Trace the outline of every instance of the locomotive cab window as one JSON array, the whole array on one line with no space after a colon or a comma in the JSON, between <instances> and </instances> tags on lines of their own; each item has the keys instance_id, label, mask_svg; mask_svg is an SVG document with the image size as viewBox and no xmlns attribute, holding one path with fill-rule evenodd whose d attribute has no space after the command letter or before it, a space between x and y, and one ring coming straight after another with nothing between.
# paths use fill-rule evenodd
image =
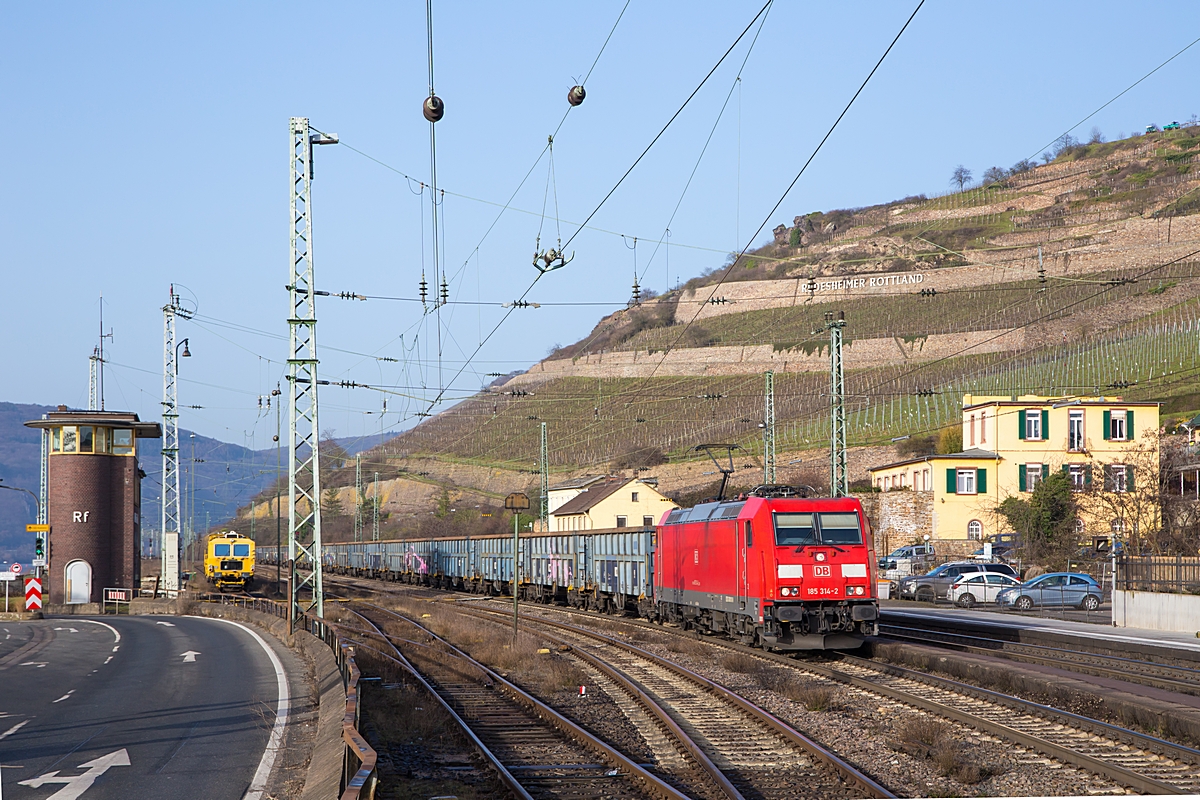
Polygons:
<instances>
[{"instance_id":1,"label":"locomotive cab window","mask_svg":"<svg viewBox=\"0 0 1200 800\"><path fill-rule=\"evenodd\" d=\"M230 544L214 544L214 557L228 557L230 554Z\"/></svg>"},{"instance_id":2,"label":"locomotive cab window","mask_svg":"<svg viewBox=\"0 0 1200 800\"><path fill-rule=\"evenodd\" d=\"M819 515L821 542L825 544L862 544L862 534L858 514L851 512L823 512Z\"/></svg>"},{"instance_id":3,"label":"locomotive cab window","mask_svg":"<svg viewBox=\"0 0 1200 800\"><path fill-rule=\"evenodd\" d=\"M753 546L753 538L752 521L746 520L744 523L745 547L749 548Z\"/></svg>"},{"instance_id":4,"label":"locomotive cab window","mask_svg":"<svg viewBox=\"0 0 1200 800\"><path fill-rule=\"evenodd\" d=\"M814 525L814 515L810 513L775 513L774 518L776 546L796 546L815 545L817 541Z\"/></svg>"},{"instance_id":5,"label":"locomotive cab window","mask_svg":"<svg viewBox=\"0 0 1200 800\"><path fill-rule=\"evenodd\" d=\"M233 555L237 557L248 557L250 553L250 549L248 544L235 544L233 547Z\"/></svg>"}]
</instances>

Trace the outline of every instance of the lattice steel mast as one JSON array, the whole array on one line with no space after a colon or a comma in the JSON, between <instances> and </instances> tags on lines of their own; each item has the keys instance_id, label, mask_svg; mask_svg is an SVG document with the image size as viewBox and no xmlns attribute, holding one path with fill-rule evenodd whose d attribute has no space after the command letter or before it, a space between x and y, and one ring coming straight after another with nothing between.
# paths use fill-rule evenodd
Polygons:
<instances>
[{"instance_id":1,"label":"lattice steel mast","mask_svg":"<svg viewBox=\"0 0 1200 800\"><path fill-rule=\"evenodd\" d=\"M308 118L293 118L290 122L291 225L290 229L289 334L288 380L289 386L288 494L289 504L288 552L290 565L289 595L289 619L293 623L311 609L319 616L323 616L323 602L320 471L316 324L310 191L313 174L312 161L313 145L338 143L336 135L325 135L311 129Z\"/></svg>"},{"instance_id":2,"label":"lattice steel mast","mask_svg":"<svg viewBox=\"0 0 1200 800\"><path fill-rule=\"evenodd\" d=\"M88 410L99 410L98 370L99 360L99 347L93 349L93 353L89 358L89 393Z\"/></svg>"},{"instance_id":3,"label":"lattice steel mast","mask_svg":"<svg viewBox=\"0 0 1200 800\"><path fill-rule=\"evenodd\" d=\"M776 484L776 452L775 429L774 376L773 371L766 371L765 376L763 440L764 484L771 485Z\"/></svg>"},{"instance_id":4,"label":"lattice steel mast","mask_svg":"<svg viewBox=\"0 0 1200 800\"><path fill-rule=\"evenodd\" d=\"M178 549L181 514L181 499L180 476L178 468L179 448L177 391L177 352L175 326L176 316L189 316L181 309L179 296L174 292L172 284L169 294L169 303L163 307L164 318L163 383L162 418L163 422L162 457L162 480L160 534L160 551L162 587L167 590L179 590ZM175 569L170 568L165 543L167 533L175 533L176 551Z\"/></svg>"},{"instance_id":5,"label":"lattice steel mast","mask_svg":"<svg viewBox=\"0 0 1200 800\"><path fill-rule=\"evenodd\" d=\"M830 492L831 497L841 497L849 494L846 442L844 373L842 351L843 330L845 325L845 313L839 310L835 320L833 312L825 312L826 327L830 333L831 355L831 385L830 392L831 414L831 438L830 442L831 454Z\"/></svg>"},{"instance_id":6,"label":"lattice steel mast","mask_svg":"<svg viewBox=\"0 0 1200 800\"><path fill-rule=\"evenodd\" d=\"M548 520L548 493L549 489L548 460L548 445L547 422L540 422L540 455L539 459L540 473L540 492L539 515L542 532L549 531Z\"/></svg>"}]
</instances>

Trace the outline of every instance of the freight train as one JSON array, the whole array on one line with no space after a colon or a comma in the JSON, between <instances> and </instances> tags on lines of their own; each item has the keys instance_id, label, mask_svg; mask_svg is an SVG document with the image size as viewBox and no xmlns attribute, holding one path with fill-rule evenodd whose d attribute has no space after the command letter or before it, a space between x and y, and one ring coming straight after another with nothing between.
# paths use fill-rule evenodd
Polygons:
<instances>
[{"instance_id":1,"label":"freight train","mask_svg":"<svg viewBox=\"0 0 1200 800\"><path fill-rule=\"evenodd\" d=\"M255 567L256 546L253 540L234 531L208 535L204 565L206 580L222 591L229 589L246 590L253 580Z\"/></svg>"},{"instance_id":2,"label":"freight train","mask_svg":"<svg viewBox=\"0 0 1200 800\"><path fill-rule=\"evenodd\" d=\"M845 649L860 646L862 636L877 633L876 559L871 529L860 503L854 498L807 498L791 487L761 486L740 497L667 512L657 527L538 533L520 536L518 590L524 600L613 613L627 613L708 633L724 634L748 644L776 650ZM330 572L492 595L513 593L513 537L505 535L327 544L323 548L323 567ZM261 562L274 564L280 555L274 547L258 547Z\"/></svg>"}]
</instances>

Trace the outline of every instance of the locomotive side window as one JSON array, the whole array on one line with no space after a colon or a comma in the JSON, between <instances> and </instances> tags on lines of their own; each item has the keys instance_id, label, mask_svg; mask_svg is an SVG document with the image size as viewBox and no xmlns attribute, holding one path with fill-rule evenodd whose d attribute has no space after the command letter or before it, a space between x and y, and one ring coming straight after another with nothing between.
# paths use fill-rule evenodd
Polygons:
<instances>
[{"instance_id":1,"label":"locomotive side window","mask_svg":"<svg viewBox=\"0 0 1200 800\"><path fill-rule=\"evenodd\" d=\"M744 522L745 545L748 549L753 546L753 538L752 521L748 520Z\"/></svg>"},{"instance_id":2,"label":"locomotive side window","mask_svg":"<svg viewBox=\"0 0 1200 800\"><path fill-rule=\"evenodd\" d=\"M862 535L858 515L852 512L848 513L819 512L821 541L825 544L862 544Z\"/></svg>"},{"instance_id":3,"label":"locomotive side window","mask_svg":"<svg viewBox=\"0 0 1200 800\"><path fill-rule=\"evenodd\" d=\"M812 513L774 513L776 546L794 546L813 545L817 543Z\"/></svg>"}]
</instances>

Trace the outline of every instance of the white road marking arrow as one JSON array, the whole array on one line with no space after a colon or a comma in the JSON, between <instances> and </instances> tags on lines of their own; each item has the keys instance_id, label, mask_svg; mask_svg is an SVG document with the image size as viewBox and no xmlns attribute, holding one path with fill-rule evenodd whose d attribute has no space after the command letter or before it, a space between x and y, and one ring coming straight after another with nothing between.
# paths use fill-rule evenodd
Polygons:
<instances>
[{"instance_id":1,"label":"white road marking arrow","mask_svg":"<svg viewBox=\"0 0 1200 800\"><path fill-rule=\"evenodd\" d=\"M175 627L174 623L169 622L165 621L157 621L156 623L157 625L161 625L169 627Z\"/></svg>"},{"instance_id":2,"label":"white road marking arrow","mask_svg":"<svg viewBox=\"0 0 1200 800\"><path fill-rule=\"evenodd\" d=\"M77 633L79 630L72 627L66 628L61 627L57 627L53 629L56 631L68 631L72 633Z\"/></svg>"},{"instance_id":3,"label":"white road marking arrow","mask_svg":"<svg viewBox=\"0 0 1200 800\"><path fill-rule=\"evenodd\" d=\"M183 657L183 663L194 662L196 661L196 657L202 653L195 651L189 650L181 654Z\"/></svg>"},{"instance_id":4,"label":"white road marking arrow","mask_svg":"<svg viewBox=\"0 0 1200 800\"><path fill-rule=\"evenodd\" d=\"M96 759L79 765L79 769L87 770L79 776L59 776L58 771L49 772L35 778L19 782L22 785L38 788L45 784L52 783L67 784L46 800L75 800L91 787L100 776L110 768L118 766L130 766L129 756L124 748Z\"/></svg>"}]
</instances>

